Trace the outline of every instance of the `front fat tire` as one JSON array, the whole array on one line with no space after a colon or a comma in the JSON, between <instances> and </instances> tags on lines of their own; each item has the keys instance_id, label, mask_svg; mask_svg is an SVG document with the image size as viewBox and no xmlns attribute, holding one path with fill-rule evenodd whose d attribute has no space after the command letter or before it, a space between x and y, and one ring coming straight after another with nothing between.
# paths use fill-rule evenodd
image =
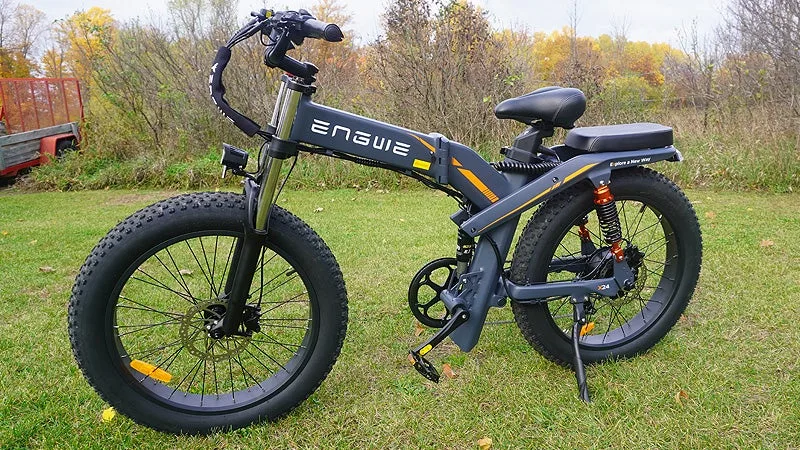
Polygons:
<instances>
[{"instance_id":1,"label":"front fat tire","mask_svg":"<svg viewBox=\"0 0 800 450\"><path fill-rule=\"evenodd\" d=\"M679 260L676 285L668 297L668 303L651 323L642 327L635 337L605 346L588 346L581 343L581 355L584 362L589 364L615 358L627 358L646 352L670 330L685 309L694 291L700 272L702 253L702 239L698 221L691 203L676 185L660 173L643 167L612 171L611 191L617 199L637 198L657 207L671 227L675 235ZM511 280L518 284L528 284L547 280L547 267L566 230L571 228L586 212L593 210L593 194L590 185L578 185L548 200L529 221L521 235L512 261ZM572 339L555 322L548 304L522 304L511 302L516 322L523 335L533 348L546 358L562 366L571 367L573 362ZM563 314L571 316L572 308L568 305Z\"/></svg>"},{"instance_id":2,"label":"front fat tire","mask_svg":"<svg viewBox=\"0 0 800 450\"><path fill-rule=\"evenodd\" d=\"M100 241L87 258L74 284L69 306L69 333L75 358L85 377L105 401L136 422L161 431L192 434L240 428L261 420L272 420L290 411L313 393L327 376L338 356L344 340L348 315L345 285L338 265L331 251L318 235L304 222L284 209L274 206L271 211L267 241L286 255L293 268L299 272L309 294L309 304L315 309L316 337L302 366L289 382L268 397L241 407L228 407L216 410L199 408L179 408L137 388L117 349L112 331L118 294L133 264L155 247L189 233L216 231L239 234L244 232L246 213L244 196L230 193L203 193L177 196L147 207L135 213L114 228Z\"/></svg>"}]
</instances>

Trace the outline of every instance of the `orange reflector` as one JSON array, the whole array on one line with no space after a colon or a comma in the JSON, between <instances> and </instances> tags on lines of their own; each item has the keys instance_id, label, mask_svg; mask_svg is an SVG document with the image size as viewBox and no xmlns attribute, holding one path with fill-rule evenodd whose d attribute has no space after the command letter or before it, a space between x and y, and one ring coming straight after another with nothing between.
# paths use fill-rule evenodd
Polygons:
<instances>
[{"instance_id":1,"label":"orange reflector","mask_svg":"<svg viewBox=\"0 0 800 450\"><path fill-rule=\"evenodd\" d=\"M581 337L589 333L593 330L595 326L595 322L590 322L584 325L583 325L581 329L580 334Z\"/></svg>"},{"instance_id":2,"label":"orange reflector","mask_svg":"<svg viewBox=\"0 0 800 450\"><path fill-rule=\"evenodd\" d=\"M171 374L146 362L139 360L134 360L129 364L133 369L149 377L162 382L166 383L170 382L172 378Z\"/></svg>"}]
</instances>

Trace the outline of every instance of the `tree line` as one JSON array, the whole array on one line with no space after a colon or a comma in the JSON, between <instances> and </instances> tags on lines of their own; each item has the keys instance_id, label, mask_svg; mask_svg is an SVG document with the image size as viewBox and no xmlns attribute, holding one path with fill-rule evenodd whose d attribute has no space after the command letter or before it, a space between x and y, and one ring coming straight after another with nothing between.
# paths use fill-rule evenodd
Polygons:
<instances>
[{"instance_id":1,"label":"tree line","mask_svg":"<svg viewBox=\"0 0 800 450\"><path fill-rule=\"evenodd\" d=\"M552 33L493 28L484 10L464 0L391 0L382 16L382 34L370 42L358 44L351 38L336 44L307 40L296 55L320 66L318 102L426 132L435 131L477 148L493 152L520 130L520 125L495 120L492 110L499 101L547 85L575 86L586 92L590 105L580 125L658 120L674 126L689 146L725 152L726 134L741 146L742 124L759 123L762 144L767 147L757 158L780 158L780 168L796 178L800 139L800 4L795 0L732 0L726 11L724 25L704 40L691 25L682 30L679 46L628 40L624 29L597 37L580 37L574 23ZM17 5L0 16L0 75L76 76L83 81L88 108L86 130L92 150L106 160L139 160L146 164L187 161L207 153L221 141L247 144L228 122L220 120L207 95L207 72L216 49L240 25L229 0L172 0L168 17L157 23L138 20L115 21L109 11L95 7L56 21L49 28L51 46L39 49L40 59L33 59L36 36L43 33L40 15L29 5ZM253 117L269 118L279 74L260 65L262 46L254 39L238 46L225 74L230 103ZM335 0L320 0L311 10L319 19L339 24L352 37L348 12ZM709 156L710 172L686 176L689 182L701 182L710 174L724 178L736 171L734 154ZM758 187L762 174L747 175L748 182ZM766 123L768 118L781 119L781 126ZM785 160L784 149L792 151L794 159Z\"/></svg>"}]
</instances>

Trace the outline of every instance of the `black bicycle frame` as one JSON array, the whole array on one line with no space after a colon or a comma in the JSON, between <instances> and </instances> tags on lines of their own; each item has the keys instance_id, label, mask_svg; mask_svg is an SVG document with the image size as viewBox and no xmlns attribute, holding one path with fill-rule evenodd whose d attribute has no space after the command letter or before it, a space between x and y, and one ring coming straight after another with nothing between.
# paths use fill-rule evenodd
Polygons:
<instances>
[{"instance_id":1,"label":"black bicycle frame","mask_svg":"<svg viewBox=\"0 0 800 450\"><path fill-rule=\"evenodd\" d=\"M439 295L450 312L457 306L469 312L469 319L449 336L464 351L470 350L477 344L489 307L502 305L506 297L521 301L568 295L578 298L591 294L615 295L627 280L634 279L627 262L614 262L613 277L593 280L551 283L521 286L502 279L502 263L506 259L521 214L570 186L588 180L596 187L610 183L613 170L665 160L681 160L680 154L673 146L632 151L581 154L567 160L548 172L534 179L529 175L498 172L471 148L436 134L425 134L311 102L312 89L296 80L283 77L270 128L277 130L271 145L301 144L379 162L400 170L411 170L427 176L442 185L448 185L463 194L469 206L468 210L455 213L451 218L467 235L478 238L473 259L455 287ZM267 169L262 175L255 221L257 231L266 229L266 213L272 203L281 159L270 155L261 162Z\"/></svg>"}]
</instances>

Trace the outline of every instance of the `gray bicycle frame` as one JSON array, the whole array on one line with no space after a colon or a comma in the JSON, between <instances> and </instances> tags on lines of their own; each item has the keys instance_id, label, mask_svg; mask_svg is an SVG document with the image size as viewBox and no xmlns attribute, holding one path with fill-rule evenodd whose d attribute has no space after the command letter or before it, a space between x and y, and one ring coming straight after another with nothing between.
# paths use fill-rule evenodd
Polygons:
<instances>
[{"instance_id":1,"label":"gray bicycle frame","mask_svg":"<svg viewBox=\"0 0 800 450\"><path fill-rule=\"evenodd\" d=\"M428 176L439 184L448 185L462 193L471 205L468 212L459 209L451 218L465 233L478 239L473 259L456 286L441 293L440 297L450 312L457 305L470 312L468 321L454 331L449 337L465 352L476 346L490 306L502 306L506 297L532 303L556 296L585 297L592 293L613 297L633 275L626 262L614 262L613 277L591 280L519 285L503 280L501 273L521 214L576 183L588 180L596 187L609 184L614 170L666 160L681 161L680 153L672 146L631 151L581 154L565 161L545 174L534 179L530 175L498 172L472 149L438 134L425 134L314 103L309 92L303 93L301 86L284 76L270 125L276 129L275 136L284 142L297 143L380 162L398 169L414 171ZM265 230L269 208L272 204L282 161L263 152L261 164L267 168L262 176L255 221L256 229ZM551 267L563 270L571 270L568 264L556 268L551 261Z\"/></svg>"}]
</instances>

